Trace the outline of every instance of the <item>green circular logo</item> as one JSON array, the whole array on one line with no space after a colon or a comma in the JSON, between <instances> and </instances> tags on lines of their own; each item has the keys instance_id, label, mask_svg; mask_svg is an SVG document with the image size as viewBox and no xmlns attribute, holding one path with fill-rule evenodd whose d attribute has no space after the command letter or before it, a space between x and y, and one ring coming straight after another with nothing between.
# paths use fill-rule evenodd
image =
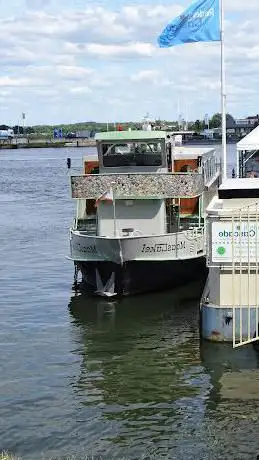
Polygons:
<instances>
[{"instance_id":1,"label":"green circular logo","mask_svg":"<svg viewBox=\"0 0 259 460\"><path fill-rule=\"evenodd\" d=\"M225 254L226 250L224 247L218 247L217 249L217 253L222 256Z\"/></svg>"}]
</instances>

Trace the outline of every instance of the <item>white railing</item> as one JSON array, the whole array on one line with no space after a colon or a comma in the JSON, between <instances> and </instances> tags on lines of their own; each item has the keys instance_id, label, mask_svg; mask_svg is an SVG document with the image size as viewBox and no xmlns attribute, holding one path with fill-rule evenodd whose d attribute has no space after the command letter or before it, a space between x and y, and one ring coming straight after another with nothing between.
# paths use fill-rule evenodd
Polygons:
<instances>
[{"instance_id":1,"label":"white railing","mask_svg":"<svg viewBox=\"0 0 259 460\"><path fill-rule=\"evenodd\" d=\"M224 308L232 310L233 330L233 347L236 348L249 343L254 342L259 340L259 241L259 202L255 202L239 207L223 208L219 209L215 206L214 213L210 212L207 218L207 266L213 268L219 268L221 288L225 291L222 292Z\"/></svg>"},{"instance_id":2,"label":"white railing","mask_svg":"<svg viewBox=\"0 0 259 460\"><path fill-rule=\"evenodd\" d=\"M231 244L232 260L231 274L232 285L233 331L233 347L235 348L253 342L258 341L259 335L258 327L259 317L259 258L259 247L258 249L259 240L258 236L259 230L259 203L257 202L234 210L231 220L232 230Z\"/></svg>"}]
</instances>

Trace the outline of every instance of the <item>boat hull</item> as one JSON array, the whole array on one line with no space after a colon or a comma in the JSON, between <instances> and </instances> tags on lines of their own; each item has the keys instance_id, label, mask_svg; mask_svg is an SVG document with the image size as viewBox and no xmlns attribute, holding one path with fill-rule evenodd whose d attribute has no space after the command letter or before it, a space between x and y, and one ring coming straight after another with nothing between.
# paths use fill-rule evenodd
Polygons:
<instances>
[{"instance_id":1,"label":"boat hull","mask_svg":"<svg viewBox=\"0 0 259 460\"><path fill-rule=\"evenodd\" d=\"M158 291L175 288L191 281L200 280L205 282L208 272L205 257L181 260L149 261L131 261L123 263L122 265L107 261L92 261L76 262L82 274L82 288L92 294L98 295L106 297L131 295L154 291Z\"/></svg>"}]
</instances>

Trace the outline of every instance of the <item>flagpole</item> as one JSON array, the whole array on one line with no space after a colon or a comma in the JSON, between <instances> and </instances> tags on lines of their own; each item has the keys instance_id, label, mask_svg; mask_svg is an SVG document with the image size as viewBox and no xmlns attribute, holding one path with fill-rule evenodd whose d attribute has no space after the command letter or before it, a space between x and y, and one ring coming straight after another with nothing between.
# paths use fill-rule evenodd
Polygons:
<instances>
[{"instance_id":1,"label":"flagpole","mask_svg":"<svg viewBox=\"0 0 259 460\"><path fill-rule=\"evenodd\" d=\"M111 185L112 202L113 206L113 215L114 231L114 238L117 238L117 226L116 215L116 211L115 196L113 186L116 183L112 182Z\"/></svg>"},{"instance_id":2,"label":"flagpole","mask_svg":"<svg viewBox=\"0 0 259 460\"><path fill-rule=\"evenodd\" d=\"M222 123L222 164L223 172L222 170L223 180L227 179L227 153L226 130L226 91L225 68L225 50L224 37L225 33L224 22L224 0L221 0L221 58L221 101Z\"/></svg>"}]
</instances>

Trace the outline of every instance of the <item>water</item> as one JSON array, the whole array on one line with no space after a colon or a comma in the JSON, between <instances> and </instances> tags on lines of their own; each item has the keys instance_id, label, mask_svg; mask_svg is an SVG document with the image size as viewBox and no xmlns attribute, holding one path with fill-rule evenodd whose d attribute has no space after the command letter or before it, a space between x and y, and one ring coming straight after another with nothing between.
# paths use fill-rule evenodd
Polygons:
<instances>
[{"instance_id":1,"label":"water","mask_svg":"<svg viewBox=\"0 0 259 460\"><path fill-rule=\"evenodd\" d=\"M74 214L74 204L70 198L65 158L70 156L77 171L86 149L0 151L0 251L1 259L0 314L1 377L0 384L0 447L26 459L75 456L82 458L93 456L108 459L166 458L171 459L254 459L258 453L259 400L244 400L248 389L243 388L243 396L239 400L225 398L220 378L229 370L258 369L258 358L251 346L234 352L230 345L200 344L196 285L178 291L141 296L113 303L76 295L72 292L73 266L65 257L68 252L68 230ZM230 146L230 172L233 164L234 147Z\"/></svg>"}]
</instances>

